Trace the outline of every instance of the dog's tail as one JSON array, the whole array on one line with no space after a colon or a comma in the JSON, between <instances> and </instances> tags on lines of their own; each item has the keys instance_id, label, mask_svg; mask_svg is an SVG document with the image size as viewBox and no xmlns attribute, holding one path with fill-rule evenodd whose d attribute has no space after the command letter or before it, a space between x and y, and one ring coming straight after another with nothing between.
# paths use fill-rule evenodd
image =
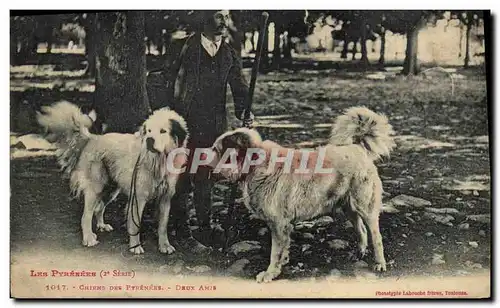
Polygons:
<instances>
[{"instance_id":1,"label":"dog's tail","mask_svg":"<svg viewBox=\"0 0 500 308\"><path fill-rule=\"evenodd\" d=\"M339 146L344 145L357 144L364 148L369 156L375 161L384 156L388 156L395 145L392 135L394 134L393 128L388 122L387 117L381 114L378 114L364 107L352 107L347 110L345 114L337 117L333 125L330 139L330 143Z\"/></svg>"},{"instance_id":2,"label":"dog's tail","mask_svg":"<svg viewBox=\"0 0 500 308\"><path fill-rule=\"evenodd\" d=\"M37 113L36 118L39 125L44 128L47 134L46 138L50 141L55 143L59 146L58 155L58 160L62 170L69 174L73 171L83 149L93 135L88 131L95 120L95 115L92 111L89 115L83 113L76 105L66 101L61 101L49 106L44 106Z\"/></svg>"}]
</instances>

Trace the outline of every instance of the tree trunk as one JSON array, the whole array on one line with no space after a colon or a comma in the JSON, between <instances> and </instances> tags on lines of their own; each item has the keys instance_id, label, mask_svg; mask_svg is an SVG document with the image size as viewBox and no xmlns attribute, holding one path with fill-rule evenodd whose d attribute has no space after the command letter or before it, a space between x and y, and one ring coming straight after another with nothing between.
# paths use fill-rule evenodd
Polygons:
<instances>
[{"instance_id":1,"label":"tree trunk","mask_svg":"<svg viewBox=\"0 0 500 308\"><path fill-rule=\"evenodd\" d=\"M29 47L29 53L30 57L35 58L38 52L38 36L36 36L36 31L34 35L31 39L30 38L28 49Z\"/></svg>"},{"instance_id":2,"label":"tree trunk","mask_svg":"<svg viewBox=\"0 0 500 308\"><path fill-rule=\"evenodd\" d=\"M341 53L341 59L347 59L348 49L348 43L349 43L347 38L347 34L344 39L343 47Z\"/></svg>"},{"instance_id":3,"label":"tree trunk","mask_svg":"<svg viewBox=\"0 0 500 308\"><path fill-rule=\"evenodd\" d=\"M163 31L161 37L161 49L160 56L163 56L165 53L168 46L170 45L171 41L171 36L172 36L171 32L167 31Z\"/></svg>"},{"instance_id":4,"label":"tree trunk","mask_svg":"<svg viewBox=\"0 0 500 308\"><path fill-rule=\"evenodd\" d=\"M96 14L87 14L84 25L85 35L85 54L87 59L88 65L85 74L92 78L96 76L96 46L97 46L96 42L97 28L96 30L97 22L97 18Z\"/></svg>"},{"instance_id":5,"label":"tree trunk","mask_svg":"<svg viewBox=\"0 0 500 308\"><path fill-rule=\"evenodd\" d=\"M17 40L13 39L11 39L10 42L10 65L17 65L18 60L17 47Z\"/></svg>"},{"instance_id":6,"label":"tree trunk","mask_svg":"<svg viewBox=\"0 0 500 308\"><path fill-rule=\"evenodd\" d=\"M283 62L287 64L290 64L292 61L291 47L288 33L284 33L283 40Z\"/></svg>"},{"instance_id":7,"label":"tree trunk","mask_svg":"<svg viewBox=\"0 0 500 308\"><path fill-rule=\"evenodd\" d=\"M48 54L52 53L53 39L52 37L49 37L47 43L47 54Z\"/></svg>"},{"instance_id":8,"label":"tree trunk","mask_svg":"<svg viewBox=\"0 0 500 308\"><path fill-rule=\"evenodd\" d=\"M273 70L279 70L281 63L281 59L280 38L281 26L279 22L280 21L275 20L274 23L275 27L274 28L274 44L273 55L272 66Z\"/></svg>"},{"instance_id":9,"label":"tree trunk","mask_svg":"<svg viewBox=\"0 0 500 308\"><path fill-rule=\"evenodd\" d=\"M44 35L47 45L46 53L49 54L52 52L53 38L54 31L55 25L53 22L50 22L44 25L45 27Z\"/></svg>"},{"instance_id":10,"label":"tree trunk","mask_svg":"<svg viewBox=\"0 0 500 308\"><path fill-rule=\"evenodd\" d=\"M469 67L470 57L470 37L472 26L472 20L473 16L470 15L473 15L468 13L466 27L466 40L465 45L466 43L465 49L464 68L468 68Z\"/></svg>"},{"instance_id":11,"label":"tree trunk","mask_svg":"<svg viewBox=\"0 0 500 308\"><path fill-rule=\"evenodd\" d=\"M46 54L51 54L52 52L52 40L47 37L46 42L47 46L46 47Z\"/></svg>"},{"instance_id":12,"label":"tree trunk","mask_svg":"<svg viewBox=\"0 0 500 308\"><path fill-rule=\"evenodd\" d=\"M34 35L27 33L22 35L26 35L26 37L22 37L21 40L21 46L20 50L18 54L18 63L26 63L27 60L35 58L37 53L37 44Z\"/></svg>"},{"instance_id":13,"label":"tree trunk","mask_svg":"<svg viewBox=\"0 0 500 308\"><path fill-rule=\"evenodd\" d=\"M34 29L32 30L32 34L29 39L28 44L28 52L30 57L35 59L38 52L38 45L40 34L40 29L39 31L40 24L39 20L35 19L33 23L34 25Z\"/></svg>"},{"instance_id":14,"label":"tree trunk","mask_svg":"<svg viewBox=\"0 0 500 308\"><path fill-rule=\"evenodd\" d=\"M459 26L460 30L460 34L459 45L459 50L458 57L461 58L462 56L462 50L463 34L463 27L461 22Z\"/></svg>"},{"instance_id":15,"label":"tree trunk","mask_svg":"<svg viewBox=\"0 0 500 308\"><path fill-rule=\"evenodd\" d=\"M10 65L17 65L18 59L18 39L19 33L17 24L13 23L13 19L11 18L10 39Z\"/></svg>"},{"instance_id":16,"label":"tree trunk","mask_svg":"<svg viewBox=\"0 0 500 308\"><path fill-rule=\"evenodd\" d=\"M352 61L356 60L357 49L358 41L357 39L353 41L352 57Z\"/></svg>"},{"instance_id":17,"label":"tree trunk","mask_svg":"<svg viewBox=\"0 0 500 308\"><path fill-rule=\"evenodd\" d=\"M378 60L379 65L384 66L385 64L385 57L386 33L385 29L382 29L381 34L381 42L380 53L379 62Z\"/></svg>"},{"instance_id":18,"label":"tree trunk","mask_svg":"<svg viewBox=\"0 0 500 308\"><path fill-rule=\"evenodd\" d=\"M106 132L114 132L131 133L135 132L151 111L148 100L146 86L146 60L144 39L145 35L144 13L139 11L131 11L115 13L97 13L96 52L96 86L94 102L100 120L98 124L106 124Z\"/></svg>"},{"instance_id":19,"label":"tree trunk","mask_svg":"<svg viewBox=\"0 0 500 308\"><path fill-rule=\"evenodd\" d=\"M365 68L368 67L369 63L368 57L367 54L366 40L367 36L367 26L364 18L361 23L361 63Z\"/></svg>"},{"instance_id":20,"label":"tree trunk","mask_svg":"<svg viewBox=\"0 0 500 308\"><path fill-rule=\"evenodd\" d=\"M415 75L419 73L419 68L417 56L418 50L418 36L420 28L420 24L411 27L407 33L407 43L404 63L403 68L403 75Z\"/></svg>"}]
</instances>

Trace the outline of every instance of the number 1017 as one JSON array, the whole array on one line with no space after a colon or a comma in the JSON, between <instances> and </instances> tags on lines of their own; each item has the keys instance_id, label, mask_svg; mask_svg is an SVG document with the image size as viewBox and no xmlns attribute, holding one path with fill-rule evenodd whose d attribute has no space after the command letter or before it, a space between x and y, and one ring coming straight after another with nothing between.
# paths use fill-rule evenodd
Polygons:
<instances>
[{"instance_id":1,"label":"number 1017","mask_svg":"<svg viewBox=\"0 0 500 308\"><path fill-rule=\"evenodd\" d=\"M45 285L45 289L48 291L63 291L67 290L67 285L56 284L53 284L49 285Z\"/></svg>"}]
</instances>

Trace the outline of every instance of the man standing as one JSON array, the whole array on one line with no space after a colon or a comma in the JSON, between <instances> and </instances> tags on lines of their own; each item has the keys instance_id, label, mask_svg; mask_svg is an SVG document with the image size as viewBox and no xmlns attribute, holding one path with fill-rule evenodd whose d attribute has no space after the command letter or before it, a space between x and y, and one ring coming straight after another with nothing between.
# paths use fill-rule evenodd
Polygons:
<instances>
[{"instance_id":1,"label":"man standing","mask_svg":"<svg viewBox=\"0 0 500 308\"><path fill-rule=\"evenodd\" d=\"M235 106L235 116L246 123L251 124L253 115L246 119L242 119L248 92L248 85L242 73L241 58L229 44L224 41L230 21L229 11L198 11L199 23L199 31L184 39L172 43L167 53L163 74L166 78L168 103L170 107L184 117L187 122L189 131L189 142L188 147L193 155L195 148L205 148L210 147L218 136L227 131L226 96L227 83L230 85ZM210 170L201 166L196 174L185 173L180 177L172 204L171 210L177 244L186 250L196 253L205 253L211 249L194 239L188 226L187 199L193 188L193 202L196 210L200 233L206 240L211 232L210 220L211 216L211 192L214 183L210 176Z\"/></svg>"}]
</instances>

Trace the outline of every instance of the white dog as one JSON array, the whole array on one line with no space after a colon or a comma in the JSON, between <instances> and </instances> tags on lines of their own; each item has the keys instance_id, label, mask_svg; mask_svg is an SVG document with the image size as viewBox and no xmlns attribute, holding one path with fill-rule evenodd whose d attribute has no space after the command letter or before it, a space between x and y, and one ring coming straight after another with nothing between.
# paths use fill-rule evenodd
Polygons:
<instances>
[{"instance_id":1,"label":"white dog","mask_svg":"<svg viewBox=\"0 0 500 308\"><path fill-rule=\"evenodd\" d=\"M364 255L368 245L367 228L370 235L375 260L374 271L386 271L386 265L382 240L379 228L379 214L382 208L382 184L374 162L383 156L388 156L395 144L392 138L393 130L386 117L375 113L364 107L355 107L338 117L333 125L330 141L327 145L309 153L309 158L302 166L303 151L296 149L287 149L271 141L262 141L258 131L242 128L221 135L214 143L211 154L215 158L211 166L217 165L214 172L219 169L221 174L227 178L240 183L243 193L245 203L249 210L267 223L271 231L272 245L270 263L266 271L259 273L256 278L258 282L269 282L279 275L283 266L289 262L290 236L294 223L331 213L335 206L341 206L354 225L359 237L359 252ZM220 163L226 161L228 149L236 149L235 162L236 168L224 169ZM317 166L320 161L329 173L294 173L298 170ZM245 163L253 160L252 156L256 154L255 149L263 153L250 168L245 168ZM288 158L277 163L276 157Z\"/></svg>"},{"instance_id":2,"label":"white dog","mask_svg":"<svg viewBox=\"0 0 500 308\"><path fill-rule=\"evenodd\" d=\"M50 106L43 107L37 115L38 122L56 141L59 147L58 160L63 170L69 175L71 192L77 196L84 194L84 209L81 221L83 237L82 243L85 247L98 245L97 235L92 231L92 218L95 213L97 221L97 229L101 231L113 231L112 226L105 223L103 218L105 207L103 196L105 187L110 184L115 184L118 188L114 195L115 198L120 191L130 196L127 208L127 227L129 235L129 250L137 255L144 252L140 242L139 229L143 212L146 202L153 200L158 201L160 215L158 229L158 243L160 252L170 254L176 250L168 240L167 229L171 199L174 194L178 175L167 171L167 156L172 150L186 146L188 137L187 127L183 118L173 111L165 108L155 111L143 124L136 134L109 133L102 135L90 134L89 129L95 120L95 114L92 112L88 115L82 113L78 107L66 101L62 101ZM178 170L185 162L185 156L176 155L171 162Z\"/></svg>"}]
</instances>

